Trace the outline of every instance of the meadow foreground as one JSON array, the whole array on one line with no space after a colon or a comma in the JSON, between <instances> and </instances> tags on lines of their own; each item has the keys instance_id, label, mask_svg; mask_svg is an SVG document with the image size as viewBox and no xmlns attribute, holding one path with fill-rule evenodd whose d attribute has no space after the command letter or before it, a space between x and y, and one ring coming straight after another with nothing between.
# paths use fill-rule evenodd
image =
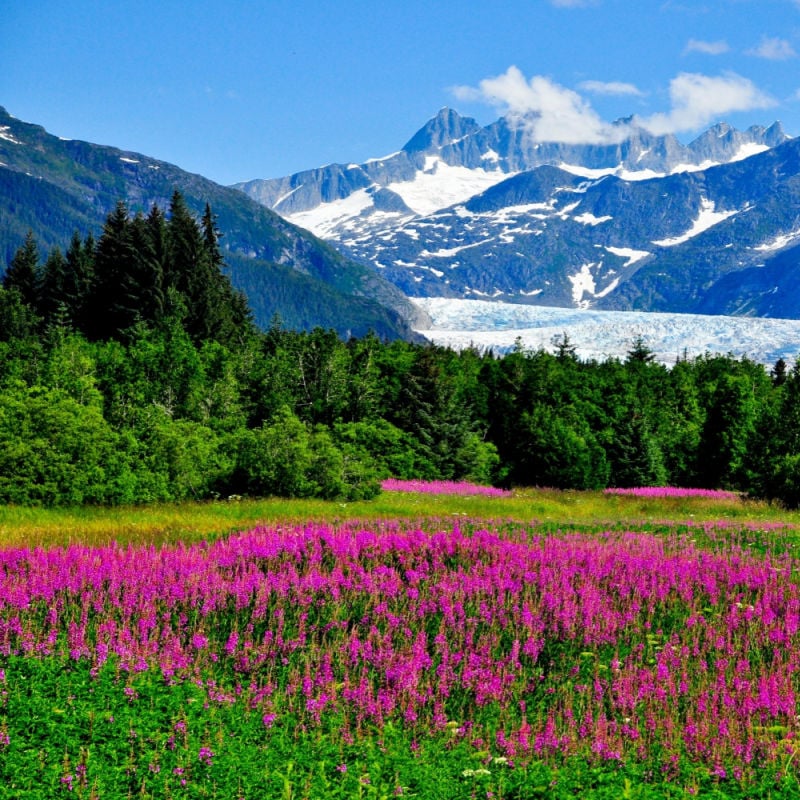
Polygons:
<instances>
[{"instance_id":1,"label":"meadow foreground","mask_svg":"<svg viewBox=\"0 0 800 800\"><path fill-rule=\"evenodd\" d=\"M239 533L201 538L162 534L160 543L87 541L73 534L59 546L7 546L0 554L0 796L20 798L81 797L291 798L316 797L794 797L800 790L796 770L800 605L793 521L778 511L732 499L529 495L448 498L386 493L385 505L317 508L314 521L270 520ZM679 520L657 519L677 502L694 504ZM563 521L519 517L536 505L543 516L560 508ZM601 520L606 511L622 518L618 524L580 519L586 512ZM432 517L420 514L420 501L436 511ZM407 511L389 519L386 510Z\"/></svg>"}]
</instances>

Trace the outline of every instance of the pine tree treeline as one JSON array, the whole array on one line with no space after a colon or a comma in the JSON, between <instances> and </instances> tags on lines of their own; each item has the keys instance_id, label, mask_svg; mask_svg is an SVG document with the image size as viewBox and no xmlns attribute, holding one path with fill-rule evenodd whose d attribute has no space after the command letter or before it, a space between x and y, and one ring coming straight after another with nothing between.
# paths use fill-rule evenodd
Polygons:
<instances>
[{"instance_id":1,"label":"pine tree treeline","mask_svg":"<svg viewBox=\"0 0 800 800\"><path fill-rule=\"evenodd\" d=\"M44 324L64 324L92 340L129 339L138 324L157 327L176 314L195 344L209 339L232 345L252 326L246 299L233 288L222 270L223 262L215 220L208 204L200 223L192 216L181 194L176 191L171 199L168 218L157 205L145 216L139 213L131 217L125 204L121 201L107 218L97 243L90 234L83 243L75 233L65 256L56 247L40 266L38 249L31 233L11 261L2 283L6 290L17 293L19 300Z\"/></svg>"},{"instance_id":2,"label":"pine tree treeline","mask_svg":"<svg viewBox=\"0 0 800 800\"><path fill-rule=\"evenodd\" d=\"M236 494L354 498L373 496L382 477L469 480L507 485L589 488L664 484L733 489L800 507L800 367L778 362L770 372L751 360L716 355L680 360L668 370L637 340L624 360L580 361L566 335L552 352L517 349L503 356L365 337L344 342L332 331L256 330L243 297L227 281L211 208L197 221L176 193L166 214L155 206L148 215L130 215L122 203L110 214L98 239L74 237L63 255L57 248L43 258L30 235L9 264L0 289L0 502L49 505L134 503Z\"/></svg>"}]
</instances>

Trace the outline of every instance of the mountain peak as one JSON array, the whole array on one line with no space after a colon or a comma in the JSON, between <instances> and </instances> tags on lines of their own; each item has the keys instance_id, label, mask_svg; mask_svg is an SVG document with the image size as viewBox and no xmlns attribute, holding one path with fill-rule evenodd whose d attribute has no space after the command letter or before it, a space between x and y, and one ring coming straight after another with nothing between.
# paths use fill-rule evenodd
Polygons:
<instances>
[{"instance_id":1,"label":"mountain peak","mask_svg":"<svg viewBox=\"0 0 800 800\"><path fill-rule=\"evenodd\" d=\"M473 118L463 117L451 108L443 107L439 112L412 136L402 149L406 152L423 152L440 148L454 141L481 130L481 126Z\"/></svg>"},{"instance_id":2,"label":"mountain peak","mask_svg":"<svg viewBox=\"0 0 800 800\"><path fill-rule=\"evenodd\" d=\"M763 136L765 143L772 147L776 146L785 142L792 138L785 131L780 121L775 120L763 133Z\"/></svg>"}]
</instances>

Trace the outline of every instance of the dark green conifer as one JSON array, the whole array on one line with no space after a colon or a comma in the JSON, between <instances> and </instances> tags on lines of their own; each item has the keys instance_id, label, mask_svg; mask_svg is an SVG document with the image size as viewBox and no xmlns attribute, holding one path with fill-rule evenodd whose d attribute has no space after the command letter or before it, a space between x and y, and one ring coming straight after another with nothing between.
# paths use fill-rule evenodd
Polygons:
<instances>
[{"instance_id":1,"label":"dark green conifer","mask_svg":"<svg viewBox=\"0 0 800 800\"><path fill-rule=\"evenodd\" d=\"M138 313L140 318L148 324L158 324L163 317L165 300L163 287L166 252L165 226L162 213L154 206L146 220L140 213L136 215L131 225L131 236L136 258L136 268L134 278L138 299Z\"/></svg>"},{"instance_id":2,"label":"dark green conifer","mask_svg":"<svg viewBox=\"0 0 800 800\"><path fill-rule=\"evenodd\" d=\"M132 236L132 226L125 203L121 200L107 218L95 252L95 268L96 278L91 302L92 334L98 339L119 338L139 319L139 289L137 279L138 264Z\"/></svg>"},{"instance_id":3,"label":"dark green conifer","mask_svg":"<svg viewBox=\"0 0 800 800\"><path fill-rule=\"evenodd\" d=\"M64 287L64 299L72 324L76 329L86 333L88 329L87 307L94 282L94 255L96 244L91 232L87 236L85 242L82 242L79 233L75 230L66 253L66 273Z\"/></svg>"},{"instance_id":4,"label":"dark green conifer","mask_svg":"<svg viewBox=\"0 0 800 800\"><path fill-rule=\"evenodd\" d=\"M58 314L67 324L70 316L66 296L68 265L59 247L54 247L48 255L42 272L40 294L40 310L46 322L50 322Z\"/></svg>"},{"instance_id":5,"label":"dark green conifer","mask_svg":"<svg viewBox=\"0 0 800 800\"><path fill-rule=\"evenodd\" d=\"M40 286L40 271L38 245L32 231L29 231L22 246L16 252L3 278L3 287L10 290L16 289L23 303L27 305L35 312L39 312Z\"/></svg>"},{"instance_id":6,"label":"dark green conifer","mask_svg":"<svg viewBox=\"0 0 800 800\"><path fill-rule=\"evenodd\" d=\"M185 324L187 331L195 342L210 338L216 313L214 298L214 276L209 253L197 222L189 210L181 193L177 191L172 195L169 220L167 224L169 256L168 286L175 288L183 298L187 309Z\"/></svg>"}]
</instances>

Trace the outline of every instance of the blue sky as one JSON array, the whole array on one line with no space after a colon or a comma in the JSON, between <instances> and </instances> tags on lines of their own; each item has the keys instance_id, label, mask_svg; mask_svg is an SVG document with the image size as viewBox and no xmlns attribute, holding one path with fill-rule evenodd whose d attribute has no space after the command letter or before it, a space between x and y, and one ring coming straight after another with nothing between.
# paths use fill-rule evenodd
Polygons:
<instances>
[{"instance_id":1,"label":"blue sky","mask_svg":"<svg viewBox=\"0 0 800 800\"><path fill-rule=\"evenodd\" d=\"M0 16L0 104L20 119L40 124L56 135L117 146L165 160L223 183L283 175L332 162L359 162L397 150L445 104L485 124L505 113L535 113L540 138L600 141L609 135L608 122L632 114L654 130L675 132L684 142L720 119L741 128L781 120L790 135L800 135L800 0L505 0L501 3L438 0L327 0L194 0L190 3L171 0L3 0Z\"/></svg>"}]
</instances>

